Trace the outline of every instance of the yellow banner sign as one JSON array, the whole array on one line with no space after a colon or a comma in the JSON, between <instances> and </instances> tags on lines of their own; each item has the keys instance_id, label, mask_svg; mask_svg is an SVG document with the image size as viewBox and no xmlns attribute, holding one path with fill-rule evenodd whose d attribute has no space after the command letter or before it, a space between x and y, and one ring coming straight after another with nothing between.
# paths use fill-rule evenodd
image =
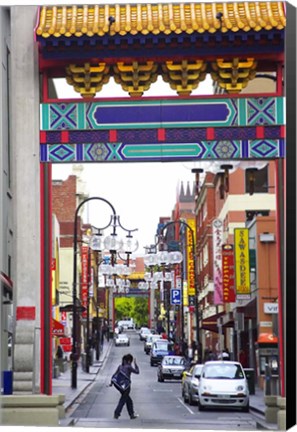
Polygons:
<instances>
[{"instance_id":1,"label":"yellow banner sign","mask_svg":"<svg viewBox=\"0 0 297 432\"><path fill-rule=\"evenodd\" d=\"M236 284L236 293L237 297L242 299L246 299L250 298L250 273L249 250L249 230L246 228L235 228L234 231L235 258Z\"/></svg>"},{"instance_id":2,"label":"yellow banner sign","mask_svg":"<svg viewBox=\"0 0 297 432\"><path fill-rule=\"evenodd\" d=\"M187 242L187 266L188 286L188 296L195 296L195 268L194 264L193 247L194 247L193 242L193 240L195 244L195 220L193 219L189 219L188 218L187 223L189 226L193 231L193 237L191 230L187 228L186 230Z\"/></svg>"}]
</instances>

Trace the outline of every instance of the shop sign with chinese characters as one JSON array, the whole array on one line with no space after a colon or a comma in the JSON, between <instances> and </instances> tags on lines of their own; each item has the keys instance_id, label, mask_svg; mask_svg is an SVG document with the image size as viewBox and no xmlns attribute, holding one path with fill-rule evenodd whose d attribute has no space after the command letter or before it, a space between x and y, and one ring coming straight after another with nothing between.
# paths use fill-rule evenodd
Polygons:
<instances>
[{"instance_id":1,"label":"shop sign with chinese characters","mask_svg":"<svg viewBox=\"0 0 297 432\"><path fill-rule=\"evenodd\" d=\"M188 218L187 223L190 227L193 230L188 229L186 230L187 246L187 260L188 282L188 296L190 297L194 297L195 295L195 268L193 252L193 241L195 242L195 220L193 219L189 219ZM192 234L193 232L194 236L193 240Z\"/></svg>"},{"instance_id":2,"label":"shop sign with chinese characters","mask_svg":"<svg viewBox=\"0 0 297 432\"><path fill-rule=\"evenodd\" d=\"M88 281L89 283L88 276L88 247L86 246L82 246L81 251L81 302L84 307L87 307L88 289ZM81 315L85 318L87 314L86 315L86 311L84 311Z\"/></svg>"},{"instance_id":3,"label":"shop sign with chinese characters","mask_svg":"<svg viewBox=\"0 0 297 432\"><path fill-rule=\"evenodd\" d=\"M237 298L242 299L249 299L251 294L250 289L250 274L249 251L249 230L246 228L235 228L234 231L235 258L236 289L236 294Z\"/></svg>"},{"instance_id":4,"label":"shop sign with chinese characters","mask_svg":"<svg viewBox=\"0 0 297 432\"><path fill-rule=\"evenodd\" d=\"M214 290L214 304L218 305L223 303L222 275L222 253L223 231L223 221L220 219L215 219L212 223L213 245L213 268Z\"/></svg>"},{"instance_id":5,"label":"shop sign with chinese characters","mask_svg":"<svg viewBox=\"0 0 297 432\"><path fill-rule=\"evenodd\" d=\"M223 299L224 303L228 303L235 302L236 298L235 293L235 283L234 279L235 275L234 266L234 249L233 245L229 244L223 244L222 249L222 271L223 277L222 275L223 281Z\"/></svg>"}]
</instances>

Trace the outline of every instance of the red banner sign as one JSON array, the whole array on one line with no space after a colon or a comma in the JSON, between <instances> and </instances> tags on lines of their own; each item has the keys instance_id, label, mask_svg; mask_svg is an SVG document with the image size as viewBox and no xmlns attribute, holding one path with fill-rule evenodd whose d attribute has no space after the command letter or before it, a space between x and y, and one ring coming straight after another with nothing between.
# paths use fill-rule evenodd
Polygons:
<instances>
[{"instance_id":1,"label":"red banner sign","mask_svg":"<svg viewBox=\"0 0 297 432\"><path fill-rule=\"evenodd\" d=\"M83 306L87 308L88 287L88 246L82 246L81 251L81 302ZM87 316L86 311L82 313L83 318Z\"/></svg>"},{"instance_id":2,"label":"red banner sign","mask_svg":"<svg viewBox=\"0 0 297 432\"><path fill-rule=\"evenodd\" d=\"M223 290L223 303L230 303L236 301L235 290L235 281L234 258L234 249L233 245L227 244L222 244L222 268Z\"/></svg>"},{"instance_id":3,"label":"red banner sign","mask_svg":"<svg viewBox=\"0 0 297 432\"><path fill-rule=\"evenodd\" d=\"M52 335L55 336L63 336L65 335L64 332L65 329L63 324L62 324L58 321L54 319L52 319Z\"/></svg>"},{"instance_id":4,"label":"red banner sign","mask_svg":"<svg viewBox=\"0 0 297 432\"><path fill-rule=\"evenodd\" d=\"M62 336L59 340L59 343L62 345L71 345L71 338L69 337L63 337L62 339Z\"/></svg>"}]
</instances>

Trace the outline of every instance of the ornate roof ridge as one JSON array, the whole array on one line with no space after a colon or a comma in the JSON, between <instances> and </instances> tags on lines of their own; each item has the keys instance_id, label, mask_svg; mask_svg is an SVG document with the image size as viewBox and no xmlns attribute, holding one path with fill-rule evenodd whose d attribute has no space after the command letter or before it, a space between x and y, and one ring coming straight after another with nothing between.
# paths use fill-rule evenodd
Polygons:
<instances>
[{"instance_id":1,"label":"ornate roof ridge","mask_svg":"<svg viewBox=\"0 0 297 432\"><path fill-rule=\"evenodd\" d=\"M204 3L186 3L124 4L109 5L105 4L95 5L69 5L41 6L36 27L36 35L43 38L56 37L103 36L149 34L157 35L161 33L167 35L172 34L215 33L219 31L223 33L243 31L245 32L277 29L281 30L285 28L286 22L284 2L256 2L244 1L246 2Z\"/></svg>"}]
</instances>

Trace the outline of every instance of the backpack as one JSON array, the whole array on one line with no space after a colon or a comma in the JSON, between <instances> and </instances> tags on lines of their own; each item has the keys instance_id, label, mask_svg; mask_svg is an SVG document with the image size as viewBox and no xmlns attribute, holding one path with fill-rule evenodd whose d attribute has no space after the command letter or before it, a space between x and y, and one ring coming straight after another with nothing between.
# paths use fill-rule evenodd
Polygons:
<instances>
[{"instance_id":1,"label":"backpack","mask_svg":"<svg viewBox=\"0 0 297 432\"><path fill-rule=\"evenodd\" d=\"M130 379L122 369L121 368L112 376L111 381L111 383L121 392L125 391L126 390L130 387L131 383L131 381Z\"/></svg>"}]
</instances>

